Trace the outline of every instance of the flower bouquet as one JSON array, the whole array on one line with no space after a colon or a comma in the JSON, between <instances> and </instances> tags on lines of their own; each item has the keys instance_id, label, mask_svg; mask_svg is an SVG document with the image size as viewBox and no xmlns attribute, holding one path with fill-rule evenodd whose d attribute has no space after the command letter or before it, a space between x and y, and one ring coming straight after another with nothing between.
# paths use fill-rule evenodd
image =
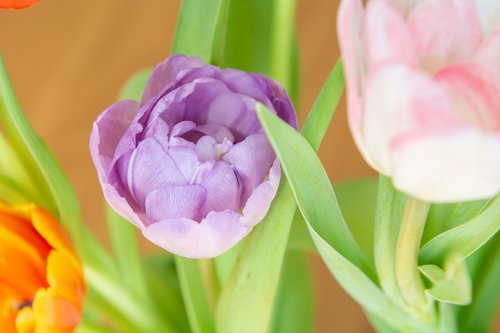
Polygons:
<instances>
[{"instance_id":1,"label":"flower bouquet","mask_svg":"<svg viewBox=\"0 0 500 333\"><path fill-rule=\"evenodd\" d=\"M156 66L140 71L125 82L117 102L106 108L89 127L89 151L106 203L110 247L101 244L82 219L77 196L50 149L34 131L19 104L2 60L0 75L0 332L45 333L75 332L216 333L305 333L314 331L314 308L313 285L309 257L317 254L343 289L359 304L376 332L477 333L491 331L500 294L500 128L500 0L341 0L336 17L338 38L342 56L331 70L310 110L298 110L299 61L295 20L295 0L183 0L180 10L172 49ZM376 179L358 179L332 184L317 153L344 90L344 80L350 129L364 160L381 175ZM0 0L0 9L29 9L37 0ZM152 256L139 250L138 239L155 244L159 250ZM298 112L308 113L306 121L299 125Z\"/></svg>"}]
</instances>

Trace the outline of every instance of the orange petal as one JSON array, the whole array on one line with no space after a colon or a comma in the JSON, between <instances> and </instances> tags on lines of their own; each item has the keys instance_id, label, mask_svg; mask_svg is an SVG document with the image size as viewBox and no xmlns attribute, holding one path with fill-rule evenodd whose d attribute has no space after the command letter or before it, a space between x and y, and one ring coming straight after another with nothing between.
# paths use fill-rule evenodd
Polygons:
<instances>
[{"instance_id":1,"label":"orange petal","mask_svg":"<svg viewBox=\"0 0 500 333\"><path fill-rule=\"evenodd\" d=\"M0 293L0 332L11 333L16 333L15 323L16 315L14 310L11 305L13 300Z\"/></svg>"},{"instance_id":2,"label":"orange petal","mask_svg":"<svg viewBox=\"0 0 500 333\"><path fill-rule=\"evenodd\" d=\"M50 288L54 295L69 301L79 310L81 310L85 291L82 269L79 262L73 255L66 251L58 251L54 250L49 254L47 265L47 278Z\"/></svg>"},{"instance_id":3,"label":"orange petal","mask_svg":"<svg viewBox=\"0 0 500 333\"><path fill-rule=\"evenodd\" d=\"M8 9L6 8L21 9L26 8L39 1L40 0L0 0L0 9Z\"/></svg>"},{"instance_id":4,"label":"orange petal","mask_svg":"<svg viewBox=\"0 0 500 333\"><path fill-rule=\"evenodd\" d=\"M57 220L45 210L39 207L35 207L31 209L31 220L34 227L41 235L53 248L58 249L65 249L73 251L71 243L66 233ZM21 209L24 207L20 207Z\"/></svg>"},{"instance_id":5,"label":"orange petal","mask_svg":"<svg viewBox=\"0 0 500 333\"><path fill-rule=\"evenodd\" d=\"M10 289L19 300L30 300L38 289L47 285L46 276L45 258L42 258L39 253L28 241L12 231L3 227L0 223L0 283L6 289Z\"/></svg>"},{"instance_id":6,"label":"orange petal","mask_svg":"<svg viewBox=\"0 0 500 333\"><path fill-rule=\"evenodd\" d=\"M35 248L40 254L42 258L46 258L52 247L42 237L38 232L32 225L31 221L14 214L11 211L10 213L0 210L0 225L5 228L9 229L23 238ZM0 244L2 241L0 238Z\"/></svg>"},{"instance_id":7,"label":"orange petal","mask_svg":"<svg viewBox=\"0 0 500 333\"><path fill-rule=\"evenodd\" d=\"M81 318L81 313L70 302L55 295L52 290L41 289L36 293L33 303L33 311L35 318L35 323L37 332L64 332L73 329L79 322Z\"/></svg>"},{"instance_id":8,"label":"orange petal","mask_svg":"<svg viewBox=\"0 0 500 333\"><path fill-rule=\"evenodd\" d=\"M25 307L18 311L16 319L16 324L17 332L20 333L33 333L34 331L34 317L33 312L31 307Z\"/></svg>"}]
</instances>

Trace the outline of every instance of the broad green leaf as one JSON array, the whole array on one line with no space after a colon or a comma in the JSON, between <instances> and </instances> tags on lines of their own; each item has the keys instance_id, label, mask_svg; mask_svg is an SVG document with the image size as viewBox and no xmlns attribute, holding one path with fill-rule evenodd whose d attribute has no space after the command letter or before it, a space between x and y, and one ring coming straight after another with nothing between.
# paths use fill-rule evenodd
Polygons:
<instances>
[{"instance_id":1,"label":"broad green leaf","mask_svg":"<svg viewBox=\"0 0 500 333\"><path fill-rule=\"evenodd\" d=\"M375 206L377 198L377 179L357 179L332 184L339 204L347 224L352 232L364 255L372 261L373 257L373 223L375 211ZM307 229L307 225L299 210L295 216L290 234L289 245L289 249L299 249L303 251L316 252L317 250ZM359 205L360 201L364 205Z\"/></svg>"},{"instance_id":2,"label":"broad green leaf","mask_svg":"<svg viewBox=\"0 0 500 333\"><path fill-rule=\"evenodd\" d=\"M395 265L396 259L396 250L400 226L403 215L406 200L406 196L398 191L393 187L392 182L387 176L379 176L377 203L374 232L374 252L376 271L382 288L390 298L401 304L402 299L396 278L396 269Z\"/></svg>"},{"instance_id":3,"label":"broad green leaf","mask_svg":"<svg viewBox=\"0 0 500 333\"><path fill-rule=\"evenodd\" d=\"M221 294L217 311L217 333L266 333L269 328L273 305L290 229L296 208L289 184L283 179L269 211L266 216L245 239L240 256L229 277Z\"/></svg>"},{"instance_id":4,"label":"broad green leaf","mask_svg":"<svg viewBox=\"0 0 500 333\"><path fill-rule=\"evenodd\" d=\"M126 99L130 99L140 101L148 80L152 72L152 68L145 68L132 75L124 85L119 95L118 99L121 100Z\"/></svg>"},{"instance_id":5,"label":"broad green leaf","mask_svg":"<svg viewBox=\"0 0 500 333\"><path fill-rule=\"evenodd\" d=\"M432 264L419 266L420 272L429 279L432 284L432 287L426 290L426 294L438 301L453 304L462 305L466 305L470 303L472 295L472 286L465 262L461 258L455 257L451 257L446 261L444 270L437 266Z\"/></svg>"},{"instance_id":6,"label":"broad green leaf","mask_svg":"<svg viewBox=\"0 0 500 333\"><path fill-rule=\"evenodd\" d=\"M271 328L271 333L305 333L312 332L314 320L314 293L313 280L311 268L306 254L298 251L287 251L281 274L279 287L275 302L273 313L273 318Z\"/></svg>"},{"instance_id":7,"label":"broad green leaf","mask_svg":"<svg viewBox=\"0 0 500 333\"><path fill-rule=\"evenodd\" d=\"M335 244L336 250L365 271L369 270L356 243L345 222L339 207L335 194L325 171L314 150L300 134L276 116L269 112L263 105L259 104L257 108L257 113L263 127L280 161L296 197L298 205L306 221L317 229L320 234L326 236L328 243Z\"/></svg>"},{"instance_id":8,"label":"broad green leaf","mask_svg":"<svg viewBox=\"0 0 500 333\"><path fill-rule=\"evenodd\" d=\"M465 258L474 252L496 234L500 228L500 195L489 201L478 215L470 220L451 229L435 237L423 246L420 253L420 262L423 264L442 264L445 258L458 254L461 258Z\"/></svg>"},{"instance_id":9,"label":"broad green leaf","mask_svg":"<svg viewBox=\"0 0 500 333\"><path fill-rule=\"evenodd\" d=\"M433 238L440 234L465 222L466 222L476 216L485 205L487 201L485 200L475 200L477 201L443 204L432 204L426 223L424 234L422 240L423 245Z\"/></svg>"},{"instance_id":10,"label":"broad green leaf","mask_svg":"<svg viewBox=\"0 0 500 333\"><path fill-rule=\"evenodd\" d=\"M500 303L500 289L497 282L500 281L500 235L497 235L478 251L467 259L479 259L476 269L476 274L472 274L473 278L473 297L470 305L458 309L459 326L462 328L461 332L466 333L484 333L491 332L492 323L498 313L498 306Z\"/></svg>"},{"instance_id":11,"label":"broad green leaf","mask_svg":"<svg viewBox=\"0 0 500 333\"><path fill-rule=\"evenodd\" d=\"M231 272L238 259L242 249L244 242L240 242L228 251L218 257L214 258L218 277L219 282L223 287L227 282Z\"/></svg>"},{"instance_id":12,"label":"broad green leaf","mask_svg":"<svg viewBox=\"0 0 500 333\"><path fill-rule=\"evenodd\" d=\"M288 125L267 110L260 104L257 112L262 125L282 164L283 169L289 180L300 209L306 220L310 232L320 254L334 276L350 295L370 312L389 323L395 328L405 332L431 332L431 329L415 321L402 309L391 302L366 273L371 274L370 270L365 263L359 250L344 222L332 189L325 172L314 151L304 138Z\"/></svg>"},{"instance_id":13,"label":"broad green leaf","mask_svg":"<svg viewBox=\"0 0 500 333\"><path fill-rule=\"evenodd\" d=\"M331 71L318 96L315 101L301 132L313 148L313 149L317 151L335 112L343 91L344 85L344 80L342 63L339 59Z\"/></svg>"},{"instance_id":14,"label":"broad green leaf","mask_svg":"<svg viewBox=\"0 0 500 333\"><path fill-rule=\"evenodd\" d=\"M223 48L225 25L223 24L226 20L228 5L228 0L183 0L177 24L173 48L173 53L181 53L190 56L198 56L206 62L211 63L214 59L214 55L220 55L221 53L219 49Z\"/></svg>"},{"instance_id":15,"label":"broad green leaf","mask_svg":"<svg viewBox=\"0 0 500 333\"><path fill-rule=\"evenodd\" d=\"M7 177L0 174L0 199L11 204L15 204L24 202L31 201L27 195L22 187L13 180Z\"/></svg>"}]
</instances>

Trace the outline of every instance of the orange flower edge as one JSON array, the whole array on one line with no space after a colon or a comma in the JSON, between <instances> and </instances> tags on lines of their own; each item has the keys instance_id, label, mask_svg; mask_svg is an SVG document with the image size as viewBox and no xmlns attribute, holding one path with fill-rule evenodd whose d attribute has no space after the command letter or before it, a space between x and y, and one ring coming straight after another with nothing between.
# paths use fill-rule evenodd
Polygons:
<instances>
[{"instance_id":1,"label":"orange flower edge","mask_svg":"<svg viewBox=\"0 0 500 333\"><path fill-rule=\"evenodd\" d=\"M40 0L0 0L0 9L24 9L34 4Z\"/></svg>"},{"instance_id":2,"label":"orange flower edge","mask_svg":"<svg viewBox=\"0 0 500 333\"><path fill-rule=\"evenodd\" d=\"M11 333L31 333L38 332L67 333L72 332L80 321L86 288L84 283L82 267L64 231L55 219L49 213L33 204L25 204L12 207L0 202L0 332Z\"/></svg>"}]
</instances>

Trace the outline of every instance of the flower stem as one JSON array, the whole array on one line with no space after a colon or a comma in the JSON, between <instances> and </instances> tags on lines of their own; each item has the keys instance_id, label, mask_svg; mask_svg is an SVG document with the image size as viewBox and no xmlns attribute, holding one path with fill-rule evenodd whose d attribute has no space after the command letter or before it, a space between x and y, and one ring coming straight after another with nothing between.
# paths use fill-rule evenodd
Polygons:
<instances>
[{"instance_id":1,"label":"flower stem","mask_svg":"<svg viewBox=\"0 0 500 333\"><path fill-rule=\"evenodd\" d=\"M218 299L220 292L220 286L215 265L215 259L200 259L199 262L201 274L207 297L209 304L213 311L215 311L217 305Z\"/></svg>"},{"instance_id":2,"label":"flower stem","mask_svg":"<svg viewBox=\"0 0 500 333\"><path fill-rule=\"evenodd\" d=\"M425 295L425 289L418 270L418 254L427 216L429 211L430 205L417 199L412 197L408 197L399 233L396 250L396 263L395 267L396 273L396 277L401 293L406 304L418 314L428 311L429 303Z\"/></svg>"}]
</instances>

